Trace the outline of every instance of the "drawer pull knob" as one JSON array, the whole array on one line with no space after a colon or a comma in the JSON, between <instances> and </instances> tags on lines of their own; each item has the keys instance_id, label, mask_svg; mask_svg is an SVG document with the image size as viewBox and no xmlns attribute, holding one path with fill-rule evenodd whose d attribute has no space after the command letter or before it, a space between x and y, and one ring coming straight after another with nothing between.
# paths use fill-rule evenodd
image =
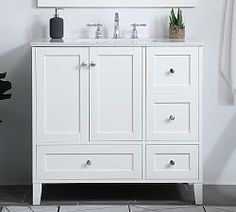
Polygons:
<instances>
[{"instance_id":1,"label":"drawer pull knob","mask_svg":"<svg viewBox=\"0 0 236 212\"><path fill-rule=\"evenodd\" d=\"M86 163L86 165L91 166L92 164L92 163L89 159Z\"/></svg>"},{"instance_id":2,"label":"drawer pull knob","mask_svg":"<svg viewBox=\"0 0 236 212\"><path fill-rule=\"evenodd\" d=\"M170 70L170 74L174 74L175 72L175 70L171 68Z\"/></svg>"},{"instance_id":3,"label":"drawer pull knob","mask_svg":"<svg viewBox=\"0 0 236 212\"><path fill-rule=\"evenodd\" d=\"M169 119L172 121L173 121L177 118L173 115L170 115Z\"/></svg>"},{"instance_id":4,"label":"drawer pull knob","mask_svg":"<svg viewBox=\"0 0 236 212\"><path fill-rule=\"evenodd\" d=\"M90 65L92 66L90 67L95 67L96 66L96 62L94 61L92 61Z\"/></svg>"},{"instance_id":5,"label":"drawer pull knob","mask_svg":"<svg viewBox=\"0 0 236 212\"><path fill-rule=\"evenodd\" d=\"M174 166L175 165L175 161L173 160L171 160L170 163L171 166Z\"/></svg>"},{"instance_id":6,"label":"drawer pull knob","mask_svg":"<svg viewBox=\"0 0 236 212\"><path fill-rule=\"evenodd\" d=\"M88 63L84 61L81 63L82 68L83 67L87 67L88 65Z\"/></svg>"}]
</instances>

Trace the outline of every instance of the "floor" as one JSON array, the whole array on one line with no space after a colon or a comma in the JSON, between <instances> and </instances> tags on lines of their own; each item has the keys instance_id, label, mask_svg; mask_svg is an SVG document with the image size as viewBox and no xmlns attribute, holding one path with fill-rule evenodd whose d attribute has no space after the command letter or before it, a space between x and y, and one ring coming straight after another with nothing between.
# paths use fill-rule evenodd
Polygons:
<instances>
[{"instance_id":1,"label":"floor","mask_svg":"<svg viewBox=\"0 0 236 212\"><path fill-rule=\"evenodd\" d=\"M12 186L0 187L0 212L2 207L2 212L74 212L78 211L99 212L170 212L220 212L225 211L232 212L236 212L236 186L204 186L204 206L194 206L194 199L192 186L184 185L168 184L137 185L115 184L117 185L97 184L81 184L79 185L47 185L43 187L42 203L40 207L29 207L32 205L31 201L32 197L31 186Z\"/></svg>"}]
</instances>

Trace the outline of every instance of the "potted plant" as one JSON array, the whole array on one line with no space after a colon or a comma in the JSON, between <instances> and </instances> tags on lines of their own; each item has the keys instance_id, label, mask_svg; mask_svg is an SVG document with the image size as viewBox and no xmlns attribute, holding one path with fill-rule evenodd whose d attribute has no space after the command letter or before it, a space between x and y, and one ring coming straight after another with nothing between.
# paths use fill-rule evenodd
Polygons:
<instances>
[{"instance_id":1,"label":"potted plant","mask_svg":"<svg viewBox=\"0 0 236 212\"><path fill-rule=\"evenodd\" d=\"M179 8L176 16L174 9L172 7L171 13L169 17L170 21L169 32L169 38L172 39L185 39L185 26L183 22L183 19L182 10Z\"/></svg>"},{"instance_id":2,"label":"potted plant","mask_svg":"<svg viewBox=\"0 0 236 212\"><path fill-rule=\"evenodd\" d=\"M12 87L11 82L2 80L2 79L6 78L6 73L0 73L0 100L10 99L9 98L11 97L11 94L6 94L5 92L11 89ZM2 123L2 121L0 118L0 123Z\"/></svg>"}]
</instances>

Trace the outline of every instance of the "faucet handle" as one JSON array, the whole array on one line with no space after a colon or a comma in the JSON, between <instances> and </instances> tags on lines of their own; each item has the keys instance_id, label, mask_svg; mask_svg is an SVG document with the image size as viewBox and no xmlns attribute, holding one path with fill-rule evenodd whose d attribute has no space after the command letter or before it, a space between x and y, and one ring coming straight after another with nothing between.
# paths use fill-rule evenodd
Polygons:
<instances>
[{"instance_id":1,"label":"faucet handle","mask_svg":"<svg viewBox=\"0 0 236 212\"><path fill-rule=\"evenodd\" d=\"M148 24L141 23L134 23L130 25L134 28L132 30L132 34L131 38L134 39L138 39L138 34L137 27L143 26L142 27L148 26L146 25Z\"/></svg>"},{"instance_id":2,"label":"faucet handle","mask_svg":"<svg viewBox=\"0 0 236 212\"><path fill-rule=\"evenodd\" d=\"M90 23L86 25L89 27L93 27L91 26L98 27L104 26L102 24L98 23Z\"/></svg>"},{"instance_id":3,"label":"faucet handle","mask_svg":"<svg viewBox=\"0 0 236 212\"><path fill-rule=\"evenodd\" d=\"M102 27L103 25L99 23L95 24L97 23L90 23L86 25L89 27L97 27L95 35L95 39L102 39L103 37Z\"/></svg>"},{"instance_id":4,"label":"faucet handle","mask_svg":"<svg viewBox=\"0 0 236 212\"><path fill-rule=\"evenodd\" d=\"M133 26L134 28L134 26L138 27L139 26L143 26L143 27L147 26L147 24L141 23L134 23L130 25Z\"/></svg>"}]
</instances>

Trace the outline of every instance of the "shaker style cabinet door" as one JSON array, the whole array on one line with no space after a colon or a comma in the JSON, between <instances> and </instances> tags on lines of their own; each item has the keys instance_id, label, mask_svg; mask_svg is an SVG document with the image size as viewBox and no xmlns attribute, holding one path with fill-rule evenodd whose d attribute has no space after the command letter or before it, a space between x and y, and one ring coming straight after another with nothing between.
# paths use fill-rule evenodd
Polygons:
<instances>
[{"instance_id":1,"label":"shaker style cabinet door","mask_svg":"<svg viewBox=\"0 0 236 212\"><path fill-rule=\"evenodd\" d=\"M93 141L141 140L141 109L142 101L141 97L142 85L141 81L142 69L142 57L141 48L137 47L96 47L91 48L90 57L90 115L90 140Z\"/></svg>"},{"instance_id":2,"label":"shaker style cabinet door","mask_svg":"<svg viewBox=\"0 0 236 212\"><path fill-rule=\"evenodd\" d=\"M78 142L82 140L88 140L88 99L89 93L88 82L89 73L88 68L84 64L88 63L88 48L83 48L49 47L47 48L37 48L36 57L37 97L37 138L38 142L61 142L65 143L72 142Z\"/></svg>"}]
</instances>

